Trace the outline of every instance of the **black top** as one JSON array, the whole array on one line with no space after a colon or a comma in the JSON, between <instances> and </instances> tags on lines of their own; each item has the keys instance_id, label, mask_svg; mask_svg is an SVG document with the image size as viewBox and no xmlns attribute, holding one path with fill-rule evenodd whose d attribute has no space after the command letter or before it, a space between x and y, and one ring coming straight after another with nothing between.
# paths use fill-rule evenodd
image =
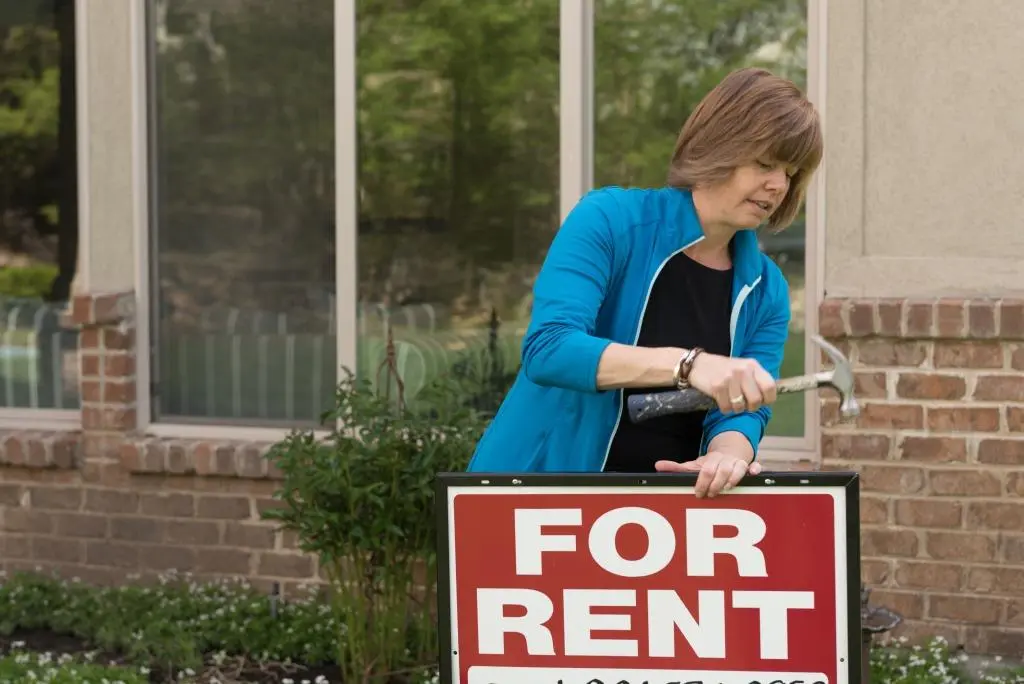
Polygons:
<instances>
[{"instance_id":1,"label":"black top","mask_svg":"<svg viewBox=\"0 0 1024 684\"><path fill-rule=\"evenodd\" d=\"M643 319L637 345L648 347L674 346L688 348L699 346L711 354L730 355L730 324L732 293L732 270L715 270L702 265L681 252L667 262L654 283ZM618 427L604 468L605 472L626 472L635 473L654 472L654 465L657 460L689 461L698 458L706 411L664 416L633 425L628 416L625 400L632 394L671 389L667 387L628 389L623 392L622 411Z\"/></svg>"}]
</instances>

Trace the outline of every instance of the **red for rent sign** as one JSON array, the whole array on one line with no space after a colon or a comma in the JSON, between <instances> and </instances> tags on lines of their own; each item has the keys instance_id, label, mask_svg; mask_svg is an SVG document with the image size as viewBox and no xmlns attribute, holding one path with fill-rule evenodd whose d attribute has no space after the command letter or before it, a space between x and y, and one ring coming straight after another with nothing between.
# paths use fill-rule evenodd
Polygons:
<instances>
[{"instance_id":1,"label":"red for rent sign","mask_svg":"<svg viewBox=\"0 0 1024 684\"><path fill-rule=\"evenodd\" d=\"M440 547L439 570L442 682L456 684L856 684L859 680L859 549L856 475L840 473L759 476L715 500L693 497L694 476L553 475L509 477L442 475L439 479Z\"/></svg>"}]
</instances>

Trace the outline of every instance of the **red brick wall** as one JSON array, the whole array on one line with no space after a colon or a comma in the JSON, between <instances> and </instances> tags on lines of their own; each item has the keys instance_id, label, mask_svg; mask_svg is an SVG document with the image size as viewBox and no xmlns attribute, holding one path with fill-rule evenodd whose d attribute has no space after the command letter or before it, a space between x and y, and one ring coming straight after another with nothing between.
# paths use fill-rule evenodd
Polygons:
<instances>
[{"instance_id":1,"label":"red brick wall","mask_svg":"<svg viewBox=\"0 0 1024 684\"><path fill-rule=\"evenodd\" d=\"M864 413L854 425L835 424L835 402L824 401L822 449L826 469L855 469L862 474L864 579L873 587L873 600L901 611L907 619L900 632L916 638L939 633L975 652L1021 654L1024 647L1024 374L1024 302L859 300L828 300L821 306L821 332L846 350L858 368L858 390ZM263 585L278 581L285 587L319 578L316 561L296 550L295 540L259 518L271 500L277 478L261 457L267 444L147 438L135 433L135 342L131 293L76 299L72 318L82 326L82 431L71 433L0 433L0 569L47 567L88 581L115 582L130 573L148 575L172 568L203 576L244 575Z\"/></svg>"},{"instance_id":2,"label":"red brick wall","mask_svg":"<svg viewBox=\"0 0 1024 684\"><path fill-rule=\"evenodd\" d=\"M131 292L76 299L70 317L81 329L80 355L82 430L68 433L8 432L0 434L0 570L45 568L96 583L118 582L130 574L146 576L173 569L206 577L244 575L263 587L279 581L286 592L297 584L319 579L316 560L296 550L295 539L261 520L261 512L271 505L276 477L262 457L267 445L224 441L168 440L143 437L136 433L135 350Z\"/></svg>"},{"instance_id":3,"label":"red brick wall","mask_svg":"<svg viewBox=\"0 0 1024 684\"><path fill-rule=\"evenodd\" d=\"M1024 329L1024 300L848 300L830 299L820 306L820 332L847 352L855 365L862 414L855 424L838 424L835 400L823 398L822 456L825 469L856 469L862 476L862 546L864 579L873 587L873 600L896 609L907 618L900 632L914 638L940 634L972 651L1016 655L1024 653Z\"/></svg>"}]
</instances>

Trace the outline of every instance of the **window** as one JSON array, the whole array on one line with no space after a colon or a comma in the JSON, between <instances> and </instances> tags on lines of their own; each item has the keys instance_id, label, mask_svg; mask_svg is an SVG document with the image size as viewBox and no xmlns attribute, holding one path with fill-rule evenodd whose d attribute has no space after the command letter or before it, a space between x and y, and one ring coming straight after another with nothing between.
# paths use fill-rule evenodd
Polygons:
<instances>
[{"instance_id":1,"label":"window","mask_svg":"<svg viewBox=\"0 0 1024 684\"><path fill-rule=\"evenodd\" d=\"M70 300L71 284L76 275L78 235L74 0L19 0L0 7L0 409L11 418L16 409L31 409L34 415L65 419L79 409L77 331L63 325L61 315Z\"/></svg>"},{"instance_id":2,"label":"window","mask_svg":"<svg viewBox=\"0 0 1024 684\"><path fill-rule=\"evenodd\" d=\"M594 185L663 185L674 142L684 121L702 96L733 68L759 64L807 89L807 0L717 0L669 0L642 2L631 0L596 0L594 23ZM762 233L763 248L781 267L790 284L793 317L781 375L801 375L815 359L805 343L806 310L818 304L814 287L807 291L807 257L814 258L808 248L806 210L791 227L779 234ZM768 430L769 436L802 438L806 433L805 394L781 396Z\"/></svg>"},{"instance_id":3,"label":"window","mask_svg":"<svg viewBox=\"0 0 1024 684\"><path fill-rule=\"evenodd\" d=\"M321 0L270 0L230 2L219 0L156 0L149 4L151 79L150 109L152 234L150 238L151 346L151 410L156 421L283 425L318 424L321 413L331 407L337 373L334 212L334 19L332 3Z\"/></svg>"},{"instance_id":4,"label":"window","mask_svg":"<svg viewBox=\"0 0 1024 684\"><path fill-rule=\"evenodd\" d=\"M475 389L467 400L486 409L496 409L519 366L520 342L528 322L533 281L559 222L559 1L476 0L459 3L403 3L361 0L357 1L358 142L358 373L375 381L391 334L406 402L413 401L425 384L442 375L460 375Z\"/></svg>"}]
</instances>

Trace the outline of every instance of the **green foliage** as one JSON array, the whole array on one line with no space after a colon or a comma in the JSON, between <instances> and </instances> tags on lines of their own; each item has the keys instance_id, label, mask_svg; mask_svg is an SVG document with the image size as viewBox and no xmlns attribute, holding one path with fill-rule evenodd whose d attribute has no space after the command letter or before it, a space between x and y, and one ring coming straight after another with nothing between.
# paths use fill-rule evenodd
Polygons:
<instances>
[{"instance_id":1,"label":"green foliage","mask_svg":"<svg viewBox=\"0 0 1024 684\"><path fill-rule=\"evenodd\" d=\"M313 594L278 604L274 615L270 598L241 582L220 582L200 585L174 574L166 575L157 586L124 586L104 589L36 574L16 574L0 586L0 634L9 635L17 629L41 629L80 637L97 649L125 654L132 663L165 670L199 668L208 653L246 654L255 659L267 661L290 660L312 665L332 662L338 630L327 607Z\"/></svg>"},{"instance_id":2,"label":"green foliage","mask_svg":"<svg viewBox=\"0 0 1024 684\"><path fill-rule=\"evenodd\" d=\"M966 669L967 656L952 649L943 637L934 637L925 645L908 646L906 638L902 638L893 643L874 646L871 653L871 681L875 684L968 684L977 680ZM999 666L998 657L994 666L990 661L984 664L978 678L982 684L1024 684L1024 669Z\"/></svg>"},{"instance_id":3,"label":"green foliage","mask_svg":"<svg viewBox=\"0 0 1024 684\"><path fill-rule=\"evenodd\" d=\"M331 583L331 605L339 633L338 659L348 681L357 682L407 668L425 667L436 663L436 523L434 514L434 478L439 471L464 471L485 425L484 417L462 405L463 388L451 377L431 385L418 397L416 409L404 407L400 397L376 392L367 380L358 380L348 371L337 391L337 408L325 416L327 425L342 425L320 440L310 432L295 432L267 454L285 480L275 495L284 505L264 514L298 535L302 550L316 554Z\"/></svg>"},{"instance_id":4,"label":"green foliage","mask_svg":"<svg viewBox=\"0 0 1024 684\"><path fill-rule=\"evenodd\" d=\"M10 655L0 658L0 683L7 684L30 682L37 684L87 684L99 682L110 684L148 684L149 680L145 668L139 671L126 668L77 662L69 654L54 658L48 654L40 654L15 649Z\"/></svg>"},{"instance_id":5,"label":"green foliage","mask_svg":"<svg viewBox=\"0 0 1024 684\"><path fill-rule=\"evenodd\" d=\"M36 299L43 299L49 292L53 280L58 272L57 266L50 264L34 264L29 266L0 268L0 296L5 297Z\"/></svg>"}]
</instances>

